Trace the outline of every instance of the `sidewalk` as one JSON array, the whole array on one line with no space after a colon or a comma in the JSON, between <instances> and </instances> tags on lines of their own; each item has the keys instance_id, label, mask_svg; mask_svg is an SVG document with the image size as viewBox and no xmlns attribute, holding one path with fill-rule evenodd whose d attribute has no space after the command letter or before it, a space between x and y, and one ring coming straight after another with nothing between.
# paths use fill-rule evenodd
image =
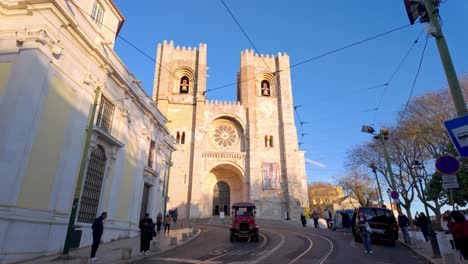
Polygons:
<instances>
[{"instance_id":1,"label":"sidewalk","mask_svg":"<svg viewBox=\"0 0 468 264\"><path fill-rule=\"evenodd\" d=\"M55 255L37 258L21 262L18 263L27 264L43 264L47 263L66 264L101 263L128 263L150 257L165 251L169 250L187 243L200 235L200 230L198 229L182 228L171 230L169 235L161 234L151 241L151 249L147 256L139 256L140 237L131 238L118 240L106 243L100 245L96 256L98 260L95 262L89 262L89 256L91 248L90 246L81 248L71 251L70 255L70 259L60 259L60 255ZM129 259L122 259L123 254L121 253L126 249L131 249L131 254ZM171 245L171 237L173 241L176 239L177 243ZM182 236L187 236L187 238L184 242Z\"/></svg>"},{"instance_id":2,"label":"sidewalk","mask_svg":"<svg viewBox=\"0 0 468 264\"><path fill-rule=\"evenodd\" d=\"M459 259L459 252L455 250L452 250L447 236L441 232L437 232L437 238L439 246L440 251L442 258L433 258L431 243L429 241L425 241L423 236L420 231L410 231L411 242L410 246L404 242L400 231L399 235L399 239L401 243L411 249L416 253L425 258L431 263L438 264L457 264L468 263L468 262Z\"/></svg>"}]
</instances>

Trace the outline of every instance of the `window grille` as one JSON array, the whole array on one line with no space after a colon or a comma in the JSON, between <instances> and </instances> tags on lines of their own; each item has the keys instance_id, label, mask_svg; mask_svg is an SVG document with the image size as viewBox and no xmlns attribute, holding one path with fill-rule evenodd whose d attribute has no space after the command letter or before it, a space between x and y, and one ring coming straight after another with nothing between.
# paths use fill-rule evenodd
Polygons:
<instances>
[{"instance_id":1,"label":"window grille","mask_svg":"<svg viewBox=\"0 0 468 264\"><path fill-rule=\"evenodd\" d=\"M78 222L87 223L93 223L93 222L97 216L97 214L104 175L105 169L106 159L105 152L102 146L98 145L91 153L90 159L88 165L86 176L83 189L81 196L80 206L78 214Z\"/></svg>"},{"instance_id":2,"label":"window grille","mask_svg":"<svg viewBox=\"0 0 468 264\"><path fill-rule=\"evenodd\" d=\"M92 11L91 16L92 21L100 28L101 28L104 14L104 11L101 5L96 1L94 3Z\"/></svg>"},{"instance_id":3,"label":"window grille","mask_svg":"<svg viewBox=\"0 0 468 264\"><path fill-rule=\"evenodd\" d=\"M152 168L153 166L154 157L155 149L155 142L153 141L151 141L150 146L148 160L148 166Z\"/></svg>"},{"instance_id":4,"label":"window grille","mask_svg":"<svg viewBox=\"0 0 468 264\"><path fill-rule=\"evenodd\" d=\"M110 134L111 133L113 116L114 110L115 107L111 101L109 101L106 97L102 96L101 99L98 115L96 125L97 126L101 128L105 131Z\"/></svg>"}]
</instances>

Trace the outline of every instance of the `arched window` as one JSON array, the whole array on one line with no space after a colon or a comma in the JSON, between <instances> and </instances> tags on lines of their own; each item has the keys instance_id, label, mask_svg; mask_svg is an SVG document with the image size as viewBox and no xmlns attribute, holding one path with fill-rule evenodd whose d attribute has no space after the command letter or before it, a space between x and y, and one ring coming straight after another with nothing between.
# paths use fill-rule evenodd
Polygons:
<instances>
[{"instance_id":1,"label":"arched window","mask_svg":"<svg viewBox=\"0 0 468 264\"><path fill-rule=\"evenodd\" d=\"M189 91L189 80L187 76L183 76L180 81L180 93L188 93Z\"/></svg>"},{"instance_id":2,"label":"arched window","mask_svg":"<svg viewBox=\"0 0 468 264\"><path fill-rule=\"evenodd\" d=\"M185 132L182 132L181 140L181 144L185 144Z\"/></svg>"},{"instance_id":3,"label":"arched window","mask_svg":"<svg viewBox=\"0 0 468 264\"><path fill-rule=\"evenodd\" d=\"M176 143L179 144L180 142L180 134L181 133L177 132L176 137Z\"/></svg>"},{"instance_id":4,"label":"arched window","mask_svg":"<svg viewBox=\"0 0 468 264\"><path fill-rule=\"evenodd\" d=\"M87 169L86 177L84 182L83 189L81 196L80 206L78 214L78 222L89 223L93 223L93 222L97 216L97 214L104 175L106 162L106 157L105 152L102 146L98 145L91 153Z\"/></svg>"},{"instance_id":5,"label":"arched window","mask_svg":"<svg viewBox=\"0 0 468 264\"><path fill-rule=\"evenodd\" d=\"M271 136L270 135L269 140L270 147L273 147L273 136Z\"/></svg>"},{"instance_id":6,"label":"arched window","mask_svg":"<svg viewBox=\"0 0 468 264\"><path fill-rule=\"evenodd\" d=\"M270 84L267 80L263 80L261 83L261 95L263 96L267 96L268 98L271 94Z\"/></svg>"},{"instance_id":7,"label":"arched window","mask_svg":"<svg viewBox=\"0 0 468 264\"><path fill-rule=\"evenodd\" d=\"M268 141L269 139L267 135L265 135L265 147L268 147L269 145Z\"/></svg>"}]
</instances>

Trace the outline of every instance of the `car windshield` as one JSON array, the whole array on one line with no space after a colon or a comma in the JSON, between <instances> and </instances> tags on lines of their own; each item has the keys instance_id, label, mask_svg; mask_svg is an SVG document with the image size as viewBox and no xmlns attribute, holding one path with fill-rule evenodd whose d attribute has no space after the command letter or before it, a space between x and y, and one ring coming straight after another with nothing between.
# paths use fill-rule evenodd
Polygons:
<instances>
[{"instance_id":1,"label":"car windshield","mask_svg":"<svg viewBox=\"0 0 468 264\"><path fill-rule=\"evenodd\" d=\"M391 211L385 209L379 208L362 208L361 207L360 212L363 212L368 221L374 220L372 221L377 221L385 219L392 218L393 216L391 212Z\"/></svg>"},{"instance_id":2,"label":"car windshield","mask_svg":"<svg viewBox=\"0 0 468 264\"><path fill-rule=\"evenodd\" d=\"M247 208L236 208L236 215L239 216L253 216L253 208L249 208L251 207Z\"/></svg>"}]
</instances>

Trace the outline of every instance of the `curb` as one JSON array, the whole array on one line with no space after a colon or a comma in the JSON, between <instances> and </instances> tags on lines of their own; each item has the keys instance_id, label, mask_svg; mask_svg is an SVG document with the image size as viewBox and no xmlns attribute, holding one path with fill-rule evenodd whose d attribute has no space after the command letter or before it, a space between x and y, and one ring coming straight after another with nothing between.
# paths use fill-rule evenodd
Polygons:
<instances>
[{"instance_id":1,"label":"curb","mask_svg":"<svg viewBox=\"0 0 468 264\"><path fill-rule=\"evenodd\" d=\"M158 252L153 252L145 256L140 256L138 255L127 260L118 259L118 263L133 263L136 261L142 260L154 257L163 253L167 252L167 251L175 249L184 245L191 242L200 236L201 232L201 229L198 229L197 234L196 234L191 238L186 241L184 241L173 246L169 246L168 248L162 250L156 251Z\"/></svg>"},{"instance_id":2,"label":"curb","mask_svg":"<svg viewBox=\"0 0 468 264\"><path fill-rule=\"evenodd\" d=\"M410 249L417 254L425 259L430 263L435 264L437 264L433 259L423 254L417 250L415 248L411 247L412 246L401 241L398 241L400 244Z\"/></svg>"}]
</instances>

